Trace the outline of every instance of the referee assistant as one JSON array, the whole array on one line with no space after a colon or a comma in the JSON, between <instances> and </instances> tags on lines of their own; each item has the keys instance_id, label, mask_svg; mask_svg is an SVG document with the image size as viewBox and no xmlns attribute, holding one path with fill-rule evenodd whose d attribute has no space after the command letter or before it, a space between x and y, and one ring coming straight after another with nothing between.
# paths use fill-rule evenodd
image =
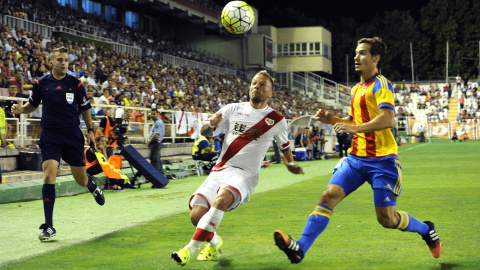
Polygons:
<instances>
[{"instance_id":1,"label":"referee assistant","mask_svg":"<svg viewBox=\"0 0 480 270\"><path fill-rule=\"evenodd\" d=\"M37 80L32 90L32 94L26 104L22 106L15 104L11 109L13 114L27 114L33 112L43 101L43 107L41 123L42 131L39 143L42 157L44 176L42 194L45 218L45 223L40 226L42 232L39 237L40 241L47 240L56 235L56 231L53 226L53 210L56 196L55 189L57 170L61 157L70 165L73 177L80 186L88 188L99 205L103 205L105 201L103 193L86 173L84 155L84 138L80 126L79 114L81 113L88 130L88 143L94 142L94 135L90 110L91 106L86 96L86 92L80 81L67 73L68 63L68 50L62 47L54 49L50 56L50 63L52 67L52 73L44 76Z\"/></svg>"}]
</instances>

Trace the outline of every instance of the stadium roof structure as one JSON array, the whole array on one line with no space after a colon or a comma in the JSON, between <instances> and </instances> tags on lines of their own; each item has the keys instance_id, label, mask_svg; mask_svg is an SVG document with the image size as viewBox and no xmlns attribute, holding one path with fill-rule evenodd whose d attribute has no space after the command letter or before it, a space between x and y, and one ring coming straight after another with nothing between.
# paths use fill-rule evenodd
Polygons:
<instances>
[{"instance_id":1,"label":"stadium roof structure","mask_svg":"<svg viewBox=\"0 0 480 270\"><path fill-rule=\"evenodd\" d=\"M197 25L202 25L206 28L212 30L218 30L222 28L220 20L220 13L194 4L187 0L177 0L173 1L169 0L132 0L137 5L143 5L149 9L153 9L160 12L167 12L171 15L180 19L185 20Z\"/></svg>"}]
</instances>

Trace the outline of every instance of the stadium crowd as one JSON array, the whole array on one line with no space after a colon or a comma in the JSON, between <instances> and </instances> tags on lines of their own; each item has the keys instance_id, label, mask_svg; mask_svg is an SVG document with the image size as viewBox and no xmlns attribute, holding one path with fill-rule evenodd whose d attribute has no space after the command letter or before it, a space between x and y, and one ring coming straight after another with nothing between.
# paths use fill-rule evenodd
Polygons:
<instances>
[{"instance_id":1,"label":"stadium crowd","mask_svg":"<svg viewBox=\"0 0 480 270\"><path fill-rule=\"evenodd\" d=\"M137 57L100 48L96 48L93 43L89 44L76 43L53 38L40 40L40 35L33 33L23 33L21 29L12 31L7 25L0 25L2 43L0 47L0 71L1 81L0 86L5 88L14 83L18 85L20 89L30 89L35 80L49 72L50 68L48 64L49 55L53 48L63 46L70 49L70 60L69 73L80 79L87 89L89 97L98 97L105 104L115 104L124 106L155 107L165 110L181 110L195 112L214 112L228 103L246 101L248 93L249 80L226 75L220 75L186 67L176 67L169 63ZM313 107L313 101L292 94L288 89L280 88L272 105L290 118L314 112ZM19 41L15 38L16 34L27 37Z\"/></svg>"},{"instance_id":2,"label":"stadium crowd","mask_svg":"<svg viewBox=\"0 0 480 270\"><path fill-rule=\"evenodd\" d=\"M403 119L409 117L425 122L440 123L448 123L447 113L449 109L449 98L453 94L458 97L459 115L456 122L469 122L478 123L480 114L480 101L477 97L477 85L470 83L463 87L456 87L453 90L451 85L446 83L442 90L436 82L430 84L421 86L416 84L411 87L405 87L395 86L395 105L398 119ZM468 100L466 97L467 93L469 96Z\"/></svg>"},{"instance_id":3,"label":"stadium crowd","mask_svg":"<svg viewBox=\"0 0 480 270\"><path fill-rule=\"evenodd\" d=\"M12 16L54 27L64 27L78 31L76 35L90 34L99 37L106 38L119 43L142 48L144 55L157 59L158 53L171 55L196 61L233 69L232 64L193 50L186 44L181 44L168 40L164 40L157 35L133 29L127 26L115 21L108 22L101 17L68 7L62 7L48 8L36 1L26 0L18 0L12 5L7 1L0 1L0 14ZM208 5L208 1L198 1L198 5ZM41 35L38 39L42 40Z\"/></svg>"},{"instance_id":4,"label":"stadium crowd","mask_svg":"<svg viewBox=\"0 0 480 270\"><path fill-rule=\"evenodd\" d=\"M160 39L156 36L113 23L108 23L96 15L80 12L67 7L45 8L33 1L21 0L12 5L7 1L0 1L1 14L23 18L51 26L63 26L110 39L125 44L140 46L146 54L142 57L134 56L96 47L94 43L87 44L51 37L44 37L40 34L26 31L20 27L11 28L4 24L0 24L0 88L6 88L13 84L17 85L20 94L31 88L36 79L50 72L49 56L54 48L63 46L69 49L69 73L81 80L87 89L89 98L104 104L150 108L164 110L214 113L220 108L229 103L247 101L249 78L239 78L228 75L222 75L182 66L177 66L157 60L151 55L166 54L222 66L226 65L217 60L202 56L198 53L192 52L182 45ZM445 122L448 108L448 95L434 83L427 88L416 85L410 88L395 87L397 112L398 117L420 117L432 122ZM270 105L289 119L308 114L312 115L321 104L317 104L311 99L298 95L290 89L278 87ZM476 113L479 108L475 84L470 83L461 89L466 101L459 100L467 105L462 109L460 121L472 120L477 121ZM208 5L209 1L189 1L195 4ZM103 113L101 109L97 117Z\"/></svg>"},{"instance_id":5,"label":"stadium crowd","mask_svg":"<svg viewBox=\"0 0 480 270\"><path fill-rule=\"evenodd\" d=\"M52 37L42 37L39 33L27 32L21 27L11 28L4 24L0 24L0 88L6 88L13 84L17 85L20 93L31 88L36 79L50 72L49 56L54 48L63 46L69 49L69 73L81 80L87 89L89 97L105 104L115 104L125 106L151 107L166 110L214 113L220 108L229 103L247 101L250 80L226 75L221 75L187 67L175 66L171 64L145 57L143 58L96 47L94 43L87 44L79 43ZM276 93L270 105L290 119L303 115L313 114L316 107L314 101L292 93L289 89L276 87ZM31 7L26 1L21 1L17 6L9 7L2 3L3 11L12 15L30 17L15 9L27 9ZM57 24L59 23L45 19L56 16L37 17L36 13L37 9L33 8L33 18L45 23ZM170 50L159 50L158 53L170 53ZM69 10L61 7L59 12Z\"/></svg>"}]
</instances>

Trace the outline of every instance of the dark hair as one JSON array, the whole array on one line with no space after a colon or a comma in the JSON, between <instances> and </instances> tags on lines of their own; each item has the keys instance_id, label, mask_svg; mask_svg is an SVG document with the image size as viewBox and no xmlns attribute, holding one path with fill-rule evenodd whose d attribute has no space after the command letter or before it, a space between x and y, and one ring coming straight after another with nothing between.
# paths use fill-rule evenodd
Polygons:
<instances>
[{"instance_id":1,"label":"dark hair","mask_svg":"<svg viewBox=\"0 0 480 270\"><path fill-rule=\"evenodd\" d=\"M372 56L380 55L380 59L377 66L379 68L383 65L387 51L387 46L385 42L379 37L375 37L373 38L363 38L359 40L358 39L357 45L364 43L370 44L370 52Z\"/></svg>"},{"instance_id":2,"label":"dark hair","mask_svg":"<svg viewBox=\"0 0 480 270\"><path fill-rule=\"evenodd\" d=\"M51 58L53 58L53 55L57 53L67 53L69 52L68 49L62 46L62 47L57 48L53 49L52 53L50 55Z\"/></svg>"}]
</instances>

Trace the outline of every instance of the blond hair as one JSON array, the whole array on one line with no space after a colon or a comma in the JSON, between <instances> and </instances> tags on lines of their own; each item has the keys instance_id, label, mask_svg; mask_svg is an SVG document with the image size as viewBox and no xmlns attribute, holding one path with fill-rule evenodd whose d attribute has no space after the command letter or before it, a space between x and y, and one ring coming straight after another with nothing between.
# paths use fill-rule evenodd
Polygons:
<instances>
[{"instance_id":1,"label":"blond hair","mask_svg":"<svg viewBox=\"0 0 480 270\"><path fill-rule=\"evenodd\" d=\"M269 74L267 70L262 70L260 71L259 72L255 74L255 76L259 75L264 76L269 78L272 84L272 90L275 82L275 78L271 75Z\"/></svg>"}]
</instances>

